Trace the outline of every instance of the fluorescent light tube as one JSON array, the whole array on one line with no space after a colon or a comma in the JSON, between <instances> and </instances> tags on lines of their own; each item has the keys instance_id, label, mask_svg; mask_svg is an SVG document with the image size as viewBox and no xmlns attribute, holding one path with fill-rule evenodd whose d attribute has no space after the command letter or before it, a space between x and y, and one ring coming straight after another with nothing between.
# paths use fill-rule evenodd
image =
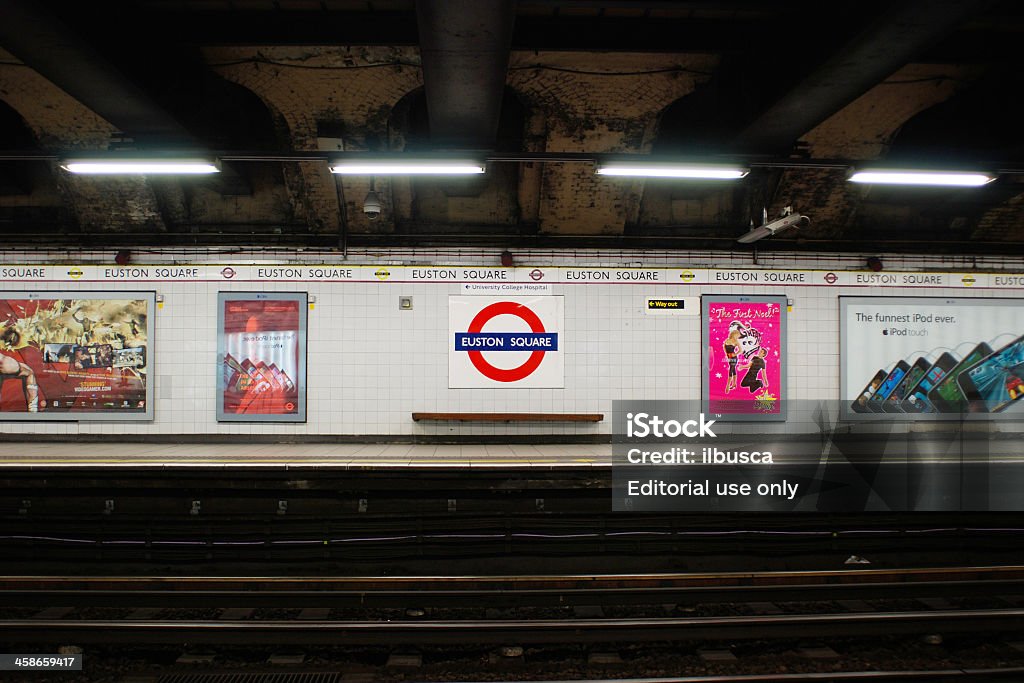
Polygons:
<instances>
[{"instance_id":1,"label":"fluorescent light tube","mask_svg":"<svg viewBox=\"0 0 1024 683\"><path fill-rule=\"evenodd\" d=\"M995 176L991 174L975 172L896 170L876 169L867 169L855 172L849 179L850 182L880 184L975 187L986 184L994 180Z\"/></svg>"},{"instance_id":2,"label":"fluorescent light tube","mask_svg":"<svg viewBox=\"0 0 1024 683\"><path fill-rule=\"evenodd\" d=\"M748 169L732 166L696 164L683 164L663 162L608 162L599 165L596 172L600 175L617 176L721 180L739 179L747 175Z\"/></svg>"},{"instance_id":3,"label":"fluorescent light tube","mask_svg":"<svg viewBox=\"0 0 1024 683\"><path fill-rule=\"evenodd\" d=\"M356 175L461 175L482 174L486 172L483 164L477 161L469 160L457 160L435 159L381 160L377 161L363 159L359 160L340 160L331 163L330 169L333 174Z\"/></svg>"},{"instance_id":4,"label":"fluorescent light tube","mask_svg":"<svg viewBox=\"0 0 1024 683\"><path fill-rule=\"evenodd\" d=\"M216 164L206 159L86 159L67 159L60 165L70 173L81 174L124 175L169 175L210 174L220 172Z\"/></svg>"}]
</instances>

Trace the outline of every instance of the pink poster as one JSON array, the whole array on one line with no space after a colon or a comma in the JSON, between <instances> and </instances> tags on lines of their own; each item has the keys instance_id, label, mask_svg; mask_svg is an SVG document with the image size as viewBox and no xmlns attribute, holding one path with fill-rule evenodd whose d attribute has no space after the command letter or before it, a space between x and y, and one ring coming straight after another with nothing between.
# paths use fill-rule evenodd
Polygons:
<instances>
[{"instance_id":1,"label":"pink poster","mask_svg":"<svg viewBox=\"0 0 1024 683\"><path fill-rule=\"evenodd\" d=\"M709 412L713 414L752 415L782 415L784 341L785 337L784 298L772 297L705 297L703 303L705 315L706 369L705 386Z\"/></svg>"}]
</instances>

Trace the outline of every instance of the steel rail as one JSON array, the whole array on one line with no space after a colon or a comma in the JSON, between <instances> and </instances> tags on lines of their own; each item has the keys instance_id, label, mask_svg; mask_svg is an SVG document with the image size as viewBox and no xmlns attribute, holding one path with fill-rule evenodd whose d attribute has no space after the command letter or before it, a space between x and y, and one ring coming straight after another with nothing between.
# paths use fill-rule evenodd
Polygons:
<instances>
[{"instance_id":1,"label":"steel rail","mask_svg":"<svg viewBox=\"0 0 1024 683\"><path fill-rule=\"evenodd\" d=\"M790 584L804 586L820 584L833 586L854 583L916 582L1024 578L1024 565L970 566L768 571L600 574L477 575L327 576L46 576L18 575L0 576L0 590L80 588L121 590L158 586L212 590L227 590L233 587L277 589L308 590L312 585L321 590L378 590L412 586L417 590L432 589L450 589L454 587L538 589L649 587L683 587L737 585L749 586Z\"/></svg>"},{"instance_id":2,"label":"steel rail","mask_svg":"<svg viewBox=\"0 0 1024 683\"><path fill-rule=\"evenodd\" d=\"M538 681L534 683L802 683L808 681L841 682L858 682L862 681L881 682L966 679L971 680L989 680L994 678L1013 677L1018 680L1024 678L1024 667L1009 667L1005 668L985 668L894 670L757 674L705 675L663 677L571 680L561 681ZM483 683L479 681L458 681L452 683Z\"/></svg>"},{"instance_id":3,"label":"steel rail","mask_svg":"<svg viewBox=\"0 0 1024 683\"><path fill-rule=\"evenodd\" d=\"M1024 629L1024 609L997 609L993 610L925 610L917 612L880 612L841 614L796 614L714 617L680 617L627 619L481 620L430 621L216 620L84 620L34 619L0 620L0 638L9 642L142 643L199 642L214 644L392 644L396 642L426 644L493 643L637 642L842 636L871 636L901 634L1004 631Z\"/></svg>"},{"instance_id":4,"label":"steel rail","mask_svg":"<svg viewBox=\"0 0 1024 683\"><path fill-rule=\"evenodd\" d=\"M941 597L974 597L1024 594L1024 580L1004 580L863 583L837 584L724 586L519 589L500 588L451 590L425 589L392 590L384 588L345 590L218 590L74 589L68 590L0 589L0 606L39 606L109 607L114 605L137 607L304 607L411 607L506 607L532 605L585 605L741 602L776 602Z\"/></svg>"}]
</instances>

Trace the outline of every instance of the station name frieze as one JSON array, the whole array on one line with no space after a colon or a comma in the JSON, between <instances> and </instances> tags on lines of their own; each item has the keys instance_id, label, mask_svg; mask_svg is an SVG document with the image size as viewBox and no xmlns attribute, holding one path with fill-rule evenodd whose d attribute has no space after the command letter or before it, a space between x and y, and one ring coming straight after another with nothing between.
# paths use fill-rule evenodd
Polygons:
<instances>
[{"instance_id":1,"label":"station name frieze","mask_svg":"<svg viewBox=\"0 0 1024 683\"><path fill-rule=\"evenodd\" d=\"M808 272L796 271L714 271L713 282L734 283L739 282L761 284L805 284L810 282Z\"/></svg>"},{"instance_id":2,"label":"station name frieze","mask_svg":"<svg viewBox=\"0 0 1024 683\"><path fill-rule=\"evenodd\" d=\"M37 279L42 280L47 278L47 267L32 266L30 267L4 267L0 268L0 277L7 279Z\"/></svg>"},{"instance_id":3,"label":"station name frieze","mask_svg":"<svg viewBox=\"0 0 1024 683\"><path fill-rule=\"evenodd\" d=\"M994 275L992 278L992 285L996 287L1024 287L1024 276L1014 275Z\"/></svg>"},{"instance_id":4,"label":"station name frieze","mask_svg":"<svg viewBox=\"0 0 1024 683\"><path fill-rule=\"evenodd\" d=\"M563 278L566 282L589 281L625 282L646 281L654 282L663 281L661 270L633 269L565 269Z\"/></svg>"},{"instance_id":5,"label":"station name frieze","mask_svg":"<svg viewBox=\"0 0 1024 683\"><path fill-rule=\"evenodd\" d=\"M354 268L322 267L261 267L255 267L255 279L264 280L293 280L297 281L318 280L349 280L356 279Z\"/></svg>"},{"instance_id":6,"label":"station name frieze","mask_svg":"<svg viewBox=\"0 0 1024 683\"><path fill-rule=\"evenodd\" d=\"M292 282L469 283L548 286L557 285L599 284L670 287L684 289L689 286L710 287L721 286L725 292L750 285L784 287L928 288L1024 290L1024 273L900 272L833 271L821 270L609 267L521 266L512 267L348 264L272 264L71 265L14 264L0 265L0 280L8 282L100 282L135 283L169 281L241 282ZM647 296L664 297L669 291L647 291Z\"/></svg>"},{"instance_id":7,"label":"station name frieze","mask_svg":"<svg viewBox=\"0 0 1024 683\"><path fill-rule=\"evenodd\" d=\"M934 286L946 286L946 274L927 274L923 273L905 274L865 274L857 273L855 283L859 284L915 286L927 285Z\"/></svg>"},{"instance_id":8,"label":"station name frieze","mask_svg":"<svg viewBox=\"0 0 1024 683\"><path fill-rule=\"evenodd\" d=\"M410 280L425 281L442 281L446 280L455 281L509 281L513 279L513 274L511 270L503 269L448 268L410 268L408 272Z\"/></svg>"},{"instance_id":9,"label":"station name frieze","mask_svg":"<svg viewBox=\"0 0 1024 683\"><path fill-rule=\"evenodd\" d=\"M102 279L117 280L134 280L147 279L170 280L191 280L200 279L200 267L107 267L102 269L101 275Z\"/></svg>"}]
</instances>

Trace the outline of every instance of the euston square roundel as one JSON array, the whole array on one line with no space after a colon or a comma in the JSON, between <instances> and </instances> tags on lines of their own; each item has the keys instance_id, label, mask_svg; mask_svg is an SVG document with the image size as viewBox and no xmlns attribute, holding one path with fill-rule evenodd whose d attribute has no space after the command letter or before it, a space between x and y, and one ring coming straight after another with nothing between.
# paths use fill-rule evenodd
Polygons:
<instances>
[{"instance_id":1,"label":"euston square roundel","mask_svg":"<svg viewBox=\"0 0 1024 683\"><path fill-rule=\"evenodd\" d=\"M483 332L483 326L494 317L503 314L513 315L524 320L534 334L544 334L545 330L540 318L531 310L524 305L508 301L502 301L487 306L474 317L468 329L469 334L479 334ZM482 351L468 351L469 357L474 366L483 374L493 380L504 382L514 382L524 379L535 371L543 360L546 350L533 350L525 363L512 369L500 369L490 364L484 357Z\"/></svg>"},{"instance_id":2,"label":"euston square roundel","mask_svg":"<svg viewBox=\"0 0 1024 683\"><path fill-rule=\"evenodd\" d=\"M449 387L454 388L558 388L564 387L564 367L561 351L561 331L563 319L563 298L559 296L502 297L484 296L451 296L449 300L450 325L449 348Z\"/></svg>"}]
</instances>

